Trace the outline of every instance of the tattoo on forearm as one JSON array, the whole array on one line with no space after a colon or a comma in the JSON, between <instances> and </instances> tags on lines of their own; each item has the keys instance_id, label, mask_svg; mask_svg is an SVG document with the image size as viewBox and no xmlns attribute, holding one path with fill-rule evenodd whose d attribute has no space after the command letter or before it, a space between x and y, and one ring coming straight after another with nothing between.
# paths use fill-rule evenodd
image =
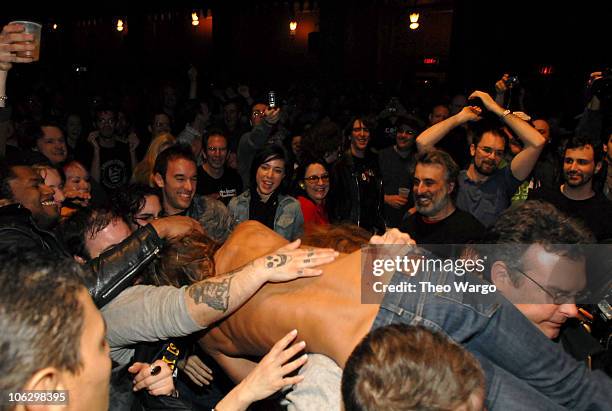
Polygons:
<instances>
[{"instance_id":1,"label":"tattoo on forearm","mask_svg":"<svg viewBox=\"0 0 612 411\"><path fill-rule=\"evenodd\" d=\"M288 256L283 254L275 254L277 255L267 256L266 258L265 267L269 269L280 267L285 265L292 259Z\"/></svg>"},{"instance_id":2,"label":"tattoo on forearm","mask_svg":"<svg viewBox=\"0 0 612 411\"><path fill-rule=\"evenodd\" d=\"M232 276L231 276L218 280L208 280L197 283L189 287L189 294L196 304L206 304L216 310L224 312L227 311L229 303L229 292Z\"/></svg>"}]
</instances>

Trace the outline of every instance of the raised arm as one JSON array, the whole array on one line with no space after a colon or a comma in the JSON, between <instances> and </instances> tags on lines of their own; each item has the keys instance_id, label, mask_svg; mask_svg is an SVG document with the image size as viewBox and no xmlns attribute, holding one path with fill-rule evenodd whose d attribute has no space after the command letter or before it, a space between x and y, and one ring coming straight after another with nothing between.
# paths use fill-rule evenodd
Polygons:
<instances>
[{"instance_id":1,"label":"raised arm","mask_svg":"<svg viewBox=\"0 0 612 411\"><path fill-rule=\"evenodd\" d=\"M501 121L514 132L517 137L523 142L524 147L522 151L515 156L510 165L511 171L515 178L522 181L526 179L533 169L546 142L543 136L533 127L526 122L500 106L493 100L489 94L479 91L475 91L470 97L479 97L482 101L486 109L500 117Z\"/></svg>"},{"instance_id":2,"label":"raised arm","mask_svg":"<svg viewBox=\"0 0 612 411\"><path fill-rule=\"evenodd\" d=\"M338 256L337 252L331 249L298 249L300 242L299 240L282 247L272 254L257 259L238 269L226 274L198 282L187 288L185 298L188 312L196 323L204 327L209 325L232 313L244 303L266 282L286 282L297 278L321 275L321 270L312 268L332 261Z\"/></svg>"},{"instance_id":3,"label":"raised arm","mask_svg":"<svg viewBox=\"0 0 612 411\"><path fill-rule=\"evenodd\" d=\"M470 121L476 121L480 119L479 115L481 114L480 108L473 106L466 106L457 114L432 126L425 130L417 137L416 142L418 152L421 153L433 149L435 145L451 131L455 128Z\"/></svg>"}]
</instances>

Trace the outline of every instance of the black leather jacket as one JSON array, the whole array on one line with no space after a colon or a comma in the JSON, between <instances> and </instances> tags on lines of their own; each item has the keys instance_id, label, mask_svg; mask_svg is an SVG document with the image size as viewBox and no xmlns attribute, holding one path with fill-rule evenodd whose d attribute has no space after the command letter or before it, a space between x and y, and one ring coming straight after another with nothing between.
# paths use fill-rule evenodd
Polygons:
<instances>
[{"instance_id":1,"label":"black leather jacket","mask_svg":"<svg viewBox=\"0 0 612 411\"><path fill-rule=\"evenodd\" d=\"M96 258L91 260L87 265L94 275L87 286L96 305L101 308L126 288L132 284L135 277L155 256L164 244L152 226L149 225L138 230L120 244ZM29 210L17 204L0 207L0 250L11 250L15 252L26 249L31 250L44 250L65 257L72 258L57 238L53 232L39 228L34 221Z\"/></svg>"},{"instance_id":2,"label":"black leather jacket","mask_svg":"<svg viewBox=\"0 0 612 411\"><path fill-rule=\"evenodd\" d=\"M349 149L333 168L331 175L329 201L329 211L332 222L347 222L355 224L373 233L385 233L385 224L382 216L383 194L382 180L379 169L377 157L368 150L363 160L357 164Z\"/></svg>"},{"instance_id":3,"label":"black leather jacket","mask_svg":"<svg viewBox=\"0 0 612 411\"><path fill-rule=\"evenodd\" d=\"M139 229L118 245L102 254L97 258L90 260L87 264L95 275L95 282L88 284L89 291L97 306L101 308L132 284L135 278L159 252L163 246L163 242L151 224Z\"/></svg>"}]
</instances>

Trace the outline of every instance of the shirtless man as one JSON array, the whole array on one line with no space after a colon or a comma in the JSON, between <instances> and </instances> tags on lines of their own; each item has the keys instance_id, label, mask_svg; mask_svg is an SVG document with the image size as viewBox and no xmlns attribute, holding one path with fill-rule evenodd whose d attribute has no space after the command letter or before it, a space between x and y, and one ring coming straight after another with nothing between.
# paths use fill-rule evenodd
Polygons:
<instances>
[{"instance_id":1,"label":"shirtless man","mask_svg":"<svg viewBox=\"0 0 612 411\"><path fill-rule=\"evenodd\" d=\"M247 361L236 357L264 355L274 343L288 331L296 328L307 344L308 351L328 355L342 368L356 344L372 329L392 323L422 324L445 333L477 356L487 375L487 405L489 409L519 410L530 409L606 409L612 400L612 382L603 374L596 372L591 373L555 348L520 312L500 296L492 296L492 303L467 305L462 296L453 295L421 294L421 301L408 293L386 294L381 304L361 304L361 251L340 258L325 267L323 276L264 286L240 309L208 332L201 342L205 348L233 378L240 379ZM285 244L284 239L256 222L240 225L215 256L217 272L226 272ZM454 276L427 273L420 281L428 280L437 284L451 284ZM402 273L396 273L388 280L391 285L411 280ZM410 242L409 237L392 231L386 235L396 242ZM374 241L379 242L391 239L376 237ZM478 279L470 278L471 282L478 283Z\"/></svg>"}]
</instances>

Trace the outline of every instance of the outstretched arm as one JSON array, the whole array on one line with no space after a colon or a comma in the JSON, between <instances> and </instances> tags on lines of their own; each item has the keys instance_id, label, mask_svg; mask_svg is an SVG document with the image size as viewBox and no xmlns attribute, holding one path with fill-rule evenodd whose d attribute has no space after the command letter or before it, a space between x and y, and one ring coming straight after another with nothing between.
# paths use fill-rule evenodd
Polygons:
<instances>
[{"instance_id":1,"label":"outstretched arm","mask_svg":"<svg viewBox=\"0 0 612 411\"><path fill-rule=\"evenodd\" d=\"M419 153L420 153L430 150L444 137L455 128L470 121L476 121L480 119L479 115L481 114L480 108L473 106L466 106L457 114L430 127L421 133L416 139L417 149Z\"/></svg>"},{"instance_id":2,"label":"outstretched arm","mask_svg":"<svg viewBox=\"0 0 612 411\"><path fill-rule=\"evenodd\" d=\"M518 180L523 181L528 177L536 163L539 156L546 142L543 136L533 127L523 120L511 113L505 114L505 110L501 107L486 93L480 91L476 91L469 97L480 97L487 110L499 116L506 126L512 130L524 144L523 150L515 156L510 165L513 176Z\"/></svg>"},{"instance_id":3,"label":"outstretched arm","mask_svg":"<svg viewBox=\"0 0 612 411\"><path fill-rule=\"evenodd\" d=\"M275 344L269 352L230 393L215 406L215 410L222 411L239 411L246 410L249 405L258 400L266 398L285 386L297 384L303 380L303 376L284 377L288 374L299 368L306 362L307 358L305 354L293 361L287 362L305 348L305 342L299 342L287 348L297 335L297 330L293 330ZM230 363L239 364L246 364L252 368L256 363L241 359L226 357Z\"/></svg>"},{"instance_id":4,"label":"outstretched arm","mask_svg":"<svg viewBox=\"0 0 612 411\"><path fill-rule=\"evenodd\" d=\"M194 321L202 326L207 326L225 317L233 312L251 297L266 282L286 282L297 278L321 275L322 270L311 268L332 262L339 254L331 249L298 249L301 241L298 240L279 249L274 253L257 259L238 269L226 274L204 280L194 284L187 288L185 298L188 311Z\"/></svg>"}]
</instances>

